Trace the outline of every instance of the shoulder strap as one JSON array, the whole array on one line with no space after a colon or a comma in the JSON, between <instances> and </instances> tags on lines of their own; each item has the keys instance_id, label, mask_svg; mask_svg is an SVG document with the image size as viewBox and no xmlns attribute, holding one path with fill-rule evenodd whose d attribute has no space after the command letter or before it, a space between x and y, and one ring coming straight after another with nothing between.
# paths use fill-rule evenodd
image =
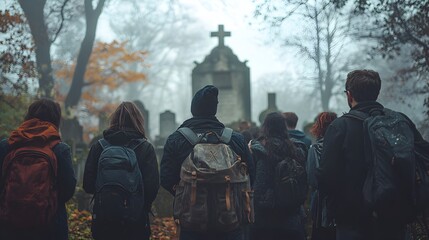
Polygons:
<instances>
[{"instance_id":1,"label":"shoulder strap","mask_svg":"<svg viewBox=\"0 0 429 240\"><path fill-rule=\"evenodd\" d=\"M133 150L134 150L139 146L147 140L143 138L139 139L132 139L127 145L127 147Z\"/></svg>"},{"instance_id":2,"label":"shoulder strap","mask_svg":"<svg viewBox=\"0 0 429 240\"><path fill-rule=\"evenodd\" d=\"M101 144L101 145L103 149L104 149L111 146L111 145L108 141L103 138L97 141Z\"/></svg>"},{"instance_id":3,"label":"shoulder strap","mask_svg":"<svg viewBox=\"0 0 429 240\"><path fill-rule=\"evenodd\" d=\"M369 115L363 112L355 110L351 110L351 111L343 115L345 117L356 119L362 121L364 121L367 117L368 119Z\"/></svg>"},{"instance_id":4,"label":"shoulder strap","mask_svg":"<svg viewBox=\"0 0 429 240\"><path fill-rule=\"evenodd\" d=\"M231 128L224 128L224 129L220 138L220 141L224 143L229 143L231 139L233 131Z\"/></svg>"},{"instance_id":5,"label":"shoulder strap","mask_svg":"<svg viewBox=\"0 0 429 240\"><path fill-rule=\"evenodd\" d=\"M196 144L200 142L201 138L202 137L198 137L195 132L190 129L191 128L185 127L181 127L183 128L179 128L177 131L183 135L191 145L195 146Z\"/></svg>"}]
</instances>

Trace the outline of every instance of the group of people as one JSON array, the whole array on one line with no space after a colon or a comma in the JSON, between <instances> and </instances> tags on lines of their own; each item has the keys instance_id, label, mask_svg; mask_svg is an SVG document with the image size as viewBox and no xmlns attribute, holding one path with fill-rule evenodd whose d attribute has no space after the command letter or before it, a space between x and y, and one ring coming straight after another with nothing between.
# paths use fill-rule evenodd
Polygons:
<instances>
[{"instance_id":1,"label":"group of people","mask_svg":"<svg viewBox=\"0 0 429 240\"><path fill-rule=\"evenodd\" d=\"M428 183L429 155L429 143L423 139L410 119L404 115L384 108L377 100L382 85L378 73L371 70L355 70L347 75L344 92L351 111L339 117L333 112L323 112L318 115L310 131L315 141L296 129L298 118L293 112L274 112L267 115L259 131L239 133L228 128L216 118L219 90L214 86L208 85L196 92L191 103L192 116L167 138L159 168L154 148L147 140L144 127L144 117L132 102L122 102L110 117L110 126L103 133L103 137L91 146L85 165L83 187L86 192L94 195L92 202L92 234L95 239L149 239L151 233L149 216L160 185L174 196L173 212L180 239L218 239L233 240L285 239L289 240L320 239L356 240L407 239L406 225L421 213L421 208L408 208L426 193L421 183ZM76 179L73 171L70 147L61 141L59 130L61 115L60 105L50 100L40 99L30 105L23 122L9 137L0 142L0 239L68 239L67 215L65 204L74 194ZM393 215L386 214L386 200L405 210ZM373 190L382 191L391 186L395 194L375 195ZM308 218L312 219L312 231L307 233L305 226ZM404 173L408 170L421 180L415 181ZM409 186L415 201L406 201ZM306 216L305 206L310 206L310 215ZM376 144L389 146L381 151ZM380 165L386 156L388 165Z\"/></svg>"}]
</instances>

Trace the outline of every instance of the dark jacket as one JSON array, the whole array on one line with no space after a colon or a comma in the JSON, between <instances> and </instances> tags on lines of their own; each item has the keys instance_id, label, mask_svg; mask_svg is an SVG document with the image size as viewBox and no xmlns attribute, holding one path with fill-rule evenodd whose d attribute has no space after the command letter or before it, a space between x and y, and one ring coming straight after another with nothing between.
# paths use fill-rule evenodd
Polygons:
<instances>
[{"instance_id":1,"label":"dark jacket","mask_svg":"<svg viewBox=\"0 0 429 240\"><path fill-rule=\"evenodd\" d=\"M145 211L142 212L141 221L142 222L146 223L148 218L148 214L151 208L152 203L155 199L159 188L159 177L158 164L153 146L149 142L145 141L135 149L138 164L143 178L145 206L144 207ZM97 141L91 148L86 161L83 180L83 188L87 193L94 194L96 189L95 188L96 179L97 175L98 161L102 151L102 145ZM119 130L109 129L103 132L104 137L110 144L115 145L123 146L130 142L133 139L140 139L144 137L141 134L133 130ZM144 226L135 226L138 228L144 229ZM147 232L140 234L148 234Z\"/></svg>"},{"instance_id":2,"label":"dark jacket","mask_svg":"<svg viewBox=\"0 0 429 240\"><path fill-rule=\"evenodd\" d=\"M317 187L316 173L316 169L319 168L320 162L321 153L323 148L323 138L320 138L313 144L310 147L307 158L306 167L308 183L311 188L316 189Z\"/></svg>"},{"instance_id":3,"label":"dark jacket","mask_svg":"<svg viewBox=\"0 0 429 240\"><path fill-rule=\"evenodd\" d=\"M275 165L289 155L289 151L282 146L282 141L278 139L274 138L271 140L273 143L274 149L272 157L269 157L266 148L258 141L252 139L251 146L252 155L256 166L256 176L254 184L254 195L255 217L255 222L252 228L273 229L278 229L301 232L304 228L304 217L300 207L299 206L296 210L286 214L274 208L274 190L275 184L274 180L275 170ZM303 158L302 154L298 150L299 157ZM301 158L296 160L302 162Z\"/></svg>"},{"instance_id":4,"label":"dark jacket","mask_svg":"<svg viewBox=\"0 0 429 240\"><path fill-rule=\"evenodd\" d=\"M332 202L331 207L331 212L335 218L337 223L346 224L356 224L368 222L370 219L370 211L364 207L363 200L362 190L368 167L365 161L364 152L364 140L363 125L362 121L343 116L331 122L324 137L324 143L320 165L316 175L321 193L327 195ZM376 102L361 102L351 109L368 113L372 109L380 109L384 107ZM411 120L409 121L414 130L415 146L424 146L429 149L428 143L424 141L422 137L415 127Z\"/></svg>"},{"instance_id":5,"label":"dark jacket","mask_svg":"<svg viewBox=\"0 0 429 240\"><path fill-rule=\"evenodd\" d=\"M164 152L161 163L161 185L172 194L174 195L174 186L178 184L180 180L180 170L183 162L192 151L193 147L185 138L182 134L175 130L168 138L164 147ZM197 133L203 133L210 130L214 131L220 135L225 126L214 117L194 117L187 120L179 127L188 127ZM234 152L240 156L247 164L250 174L251 182L253 182L254 176L254 166L251 155L242 135L234 131L229 145Z\"/></svg>"},{"instance_id":6,"label":"dark jacket","mask_svg":"<svg viewBox=\"0 0 429 240\"><path fill-rule=\"evenodd\" d=\"M310 146L312 143L311 139L306 136L302 131L296 130L288 130L288 133L290 138L298 140L302 142L307 146L307 151L310 147Z\"/></svg>"},{"instance_id":7,"label":"dark jacket","mask_svg":"<svg viewBox=\"0 0 429 240\"><path fill-rule=\"evenodd\" d=\"M70 147L66 144L61 142L54 147L53 150L57 158L58 164L58 208L56 217L54 219L53 232L49 235L53 237L47 239L62 240L68 240L68 219L65 204L69 199L71 199L74 193L76 184L76 179L73 168L72 164ZM3 161L6 155L10 151L6 138L0 142L0 178L3 176L1 176ZM8 236L16 236L13 231L9 231ZM3 233L11 229L2 229ZM32 235L31 238L36 239L34 235ZM22 230L17 230L17 232L22 232ZM13 237L10 239L14 239Z\"/></svg>"}]
</instances>

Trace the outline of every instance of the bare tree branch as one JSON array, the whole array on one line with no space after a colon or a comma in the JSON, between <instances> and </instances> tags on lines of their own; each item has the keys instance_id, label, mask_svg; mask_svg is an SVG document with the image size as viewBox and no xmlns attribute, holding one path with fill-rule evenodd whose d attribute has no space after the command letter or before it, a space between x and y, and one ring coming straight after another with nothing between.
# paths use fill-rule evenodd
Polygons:
<instances>
[{"instance_id":1,"label":"bare tree branch","mask_svg":"<svg viewBox=\"0 0 429 240\"><path fill-rule=\"evenodd\" d=\"M60 12L61 20L60 25L58 29L54 35L53 40L52 38L51 43L54 43L62 29L65 18L64 20L64 11L65 7L69 0L64 0L63 5L62 4Z\"/></svg>"}]
</instances>

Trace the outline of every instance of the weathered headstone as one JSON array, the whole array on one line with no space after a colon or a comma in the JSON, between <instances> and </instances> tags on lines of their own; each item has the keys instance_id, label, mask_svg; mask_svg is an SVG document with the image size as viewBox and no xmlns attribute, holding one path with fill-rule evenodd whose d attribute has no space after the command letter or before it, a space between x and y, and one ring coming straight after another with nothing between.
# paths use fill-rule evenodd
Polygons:
<instances>
[{"instance_id":1,"label":"weathered headstone","mask_svg":"<svg viewBox=\"0 0 429 240\"><path fill-rule=\"evenodd\" d=\"M160 132L155 141L155 149L158 161L160 161L162 157L163 151L163 147L169 135L177 129L178 125L176 122L176 115L172 112L168 110L160 114ZM173 203L173 198L171 194L165 190L166 189L161 188L158 193L157 197L153 204L153 211L156 216L163 217L167 217L172 216L173 211L172 207Z\"/></svg>"},{"instance_id":2,"label":"weathered headstone","mask_svg":"<svg viewBox=\"0 0 429 240\"><path fill-rule=\"evenodd\" d=\"M276 94L274 93L268 93L268 105L267 109L266 109L260 113L259 118L260 123L263 124L265 118L267 114L272 113L270 112L275 112L279 111L276 104Z\"/></svg>"},{"instance_id":3,"label":"weathered headstone","mask_svg":"<svg viewBox=\"0 0 429 240\"><path fill-rule=\"evenodd\" d=\"M83 128L76 117L69 119L67 118L62 120L61 127L60 132L61 130L61 134L62 140L68 142L68 141L72 141L76 143L82 143L83 141Z\"/></svg>"},{"instance_id":4,"label":"weathered headstone","mask_svg":"<svg viewBox=\"0 0 429 240\"><path fill-rule=\"evenodd\" d=\"M226 124L230 124L237 121L251 121L250 86L250 70L246 63L247 61L241 62L229 47L224 45L224 37L231 36L231 33L224 31L223 25L219 25L218 31L210 33L212 37L218 37L218 44L204 60L202 63L197 63L192 72L192 88L193 94L206 85L213 85L219 88L219 101L217 114L217 118L222 122Z\"/></svg>"},{"instance_id":5,"label":"weathered headstone","mask_svg":"<svg viewBox=\"0 0 429 240\"><path fill-rule=\"evenodd\" d=\"M160 114L159 124L160 128L160 130L159 134L156 138L155 143L156 146L163 146L169 135L172 133L177 129L178 125L176 122L176 114L168 110Z\"/></svg>"},{"instance_id":6,"label":"weathered headstone","mask_svg":"<svg viewBox=\"0 0 429 240\"><path fill-rule=\"evenodd\" d=\"M177 129L176 117L175 113L172 112L167 110L167 111L164 112L160 114L160 137L165 138L166 138Z\"/></svg>"}]
</instances>

